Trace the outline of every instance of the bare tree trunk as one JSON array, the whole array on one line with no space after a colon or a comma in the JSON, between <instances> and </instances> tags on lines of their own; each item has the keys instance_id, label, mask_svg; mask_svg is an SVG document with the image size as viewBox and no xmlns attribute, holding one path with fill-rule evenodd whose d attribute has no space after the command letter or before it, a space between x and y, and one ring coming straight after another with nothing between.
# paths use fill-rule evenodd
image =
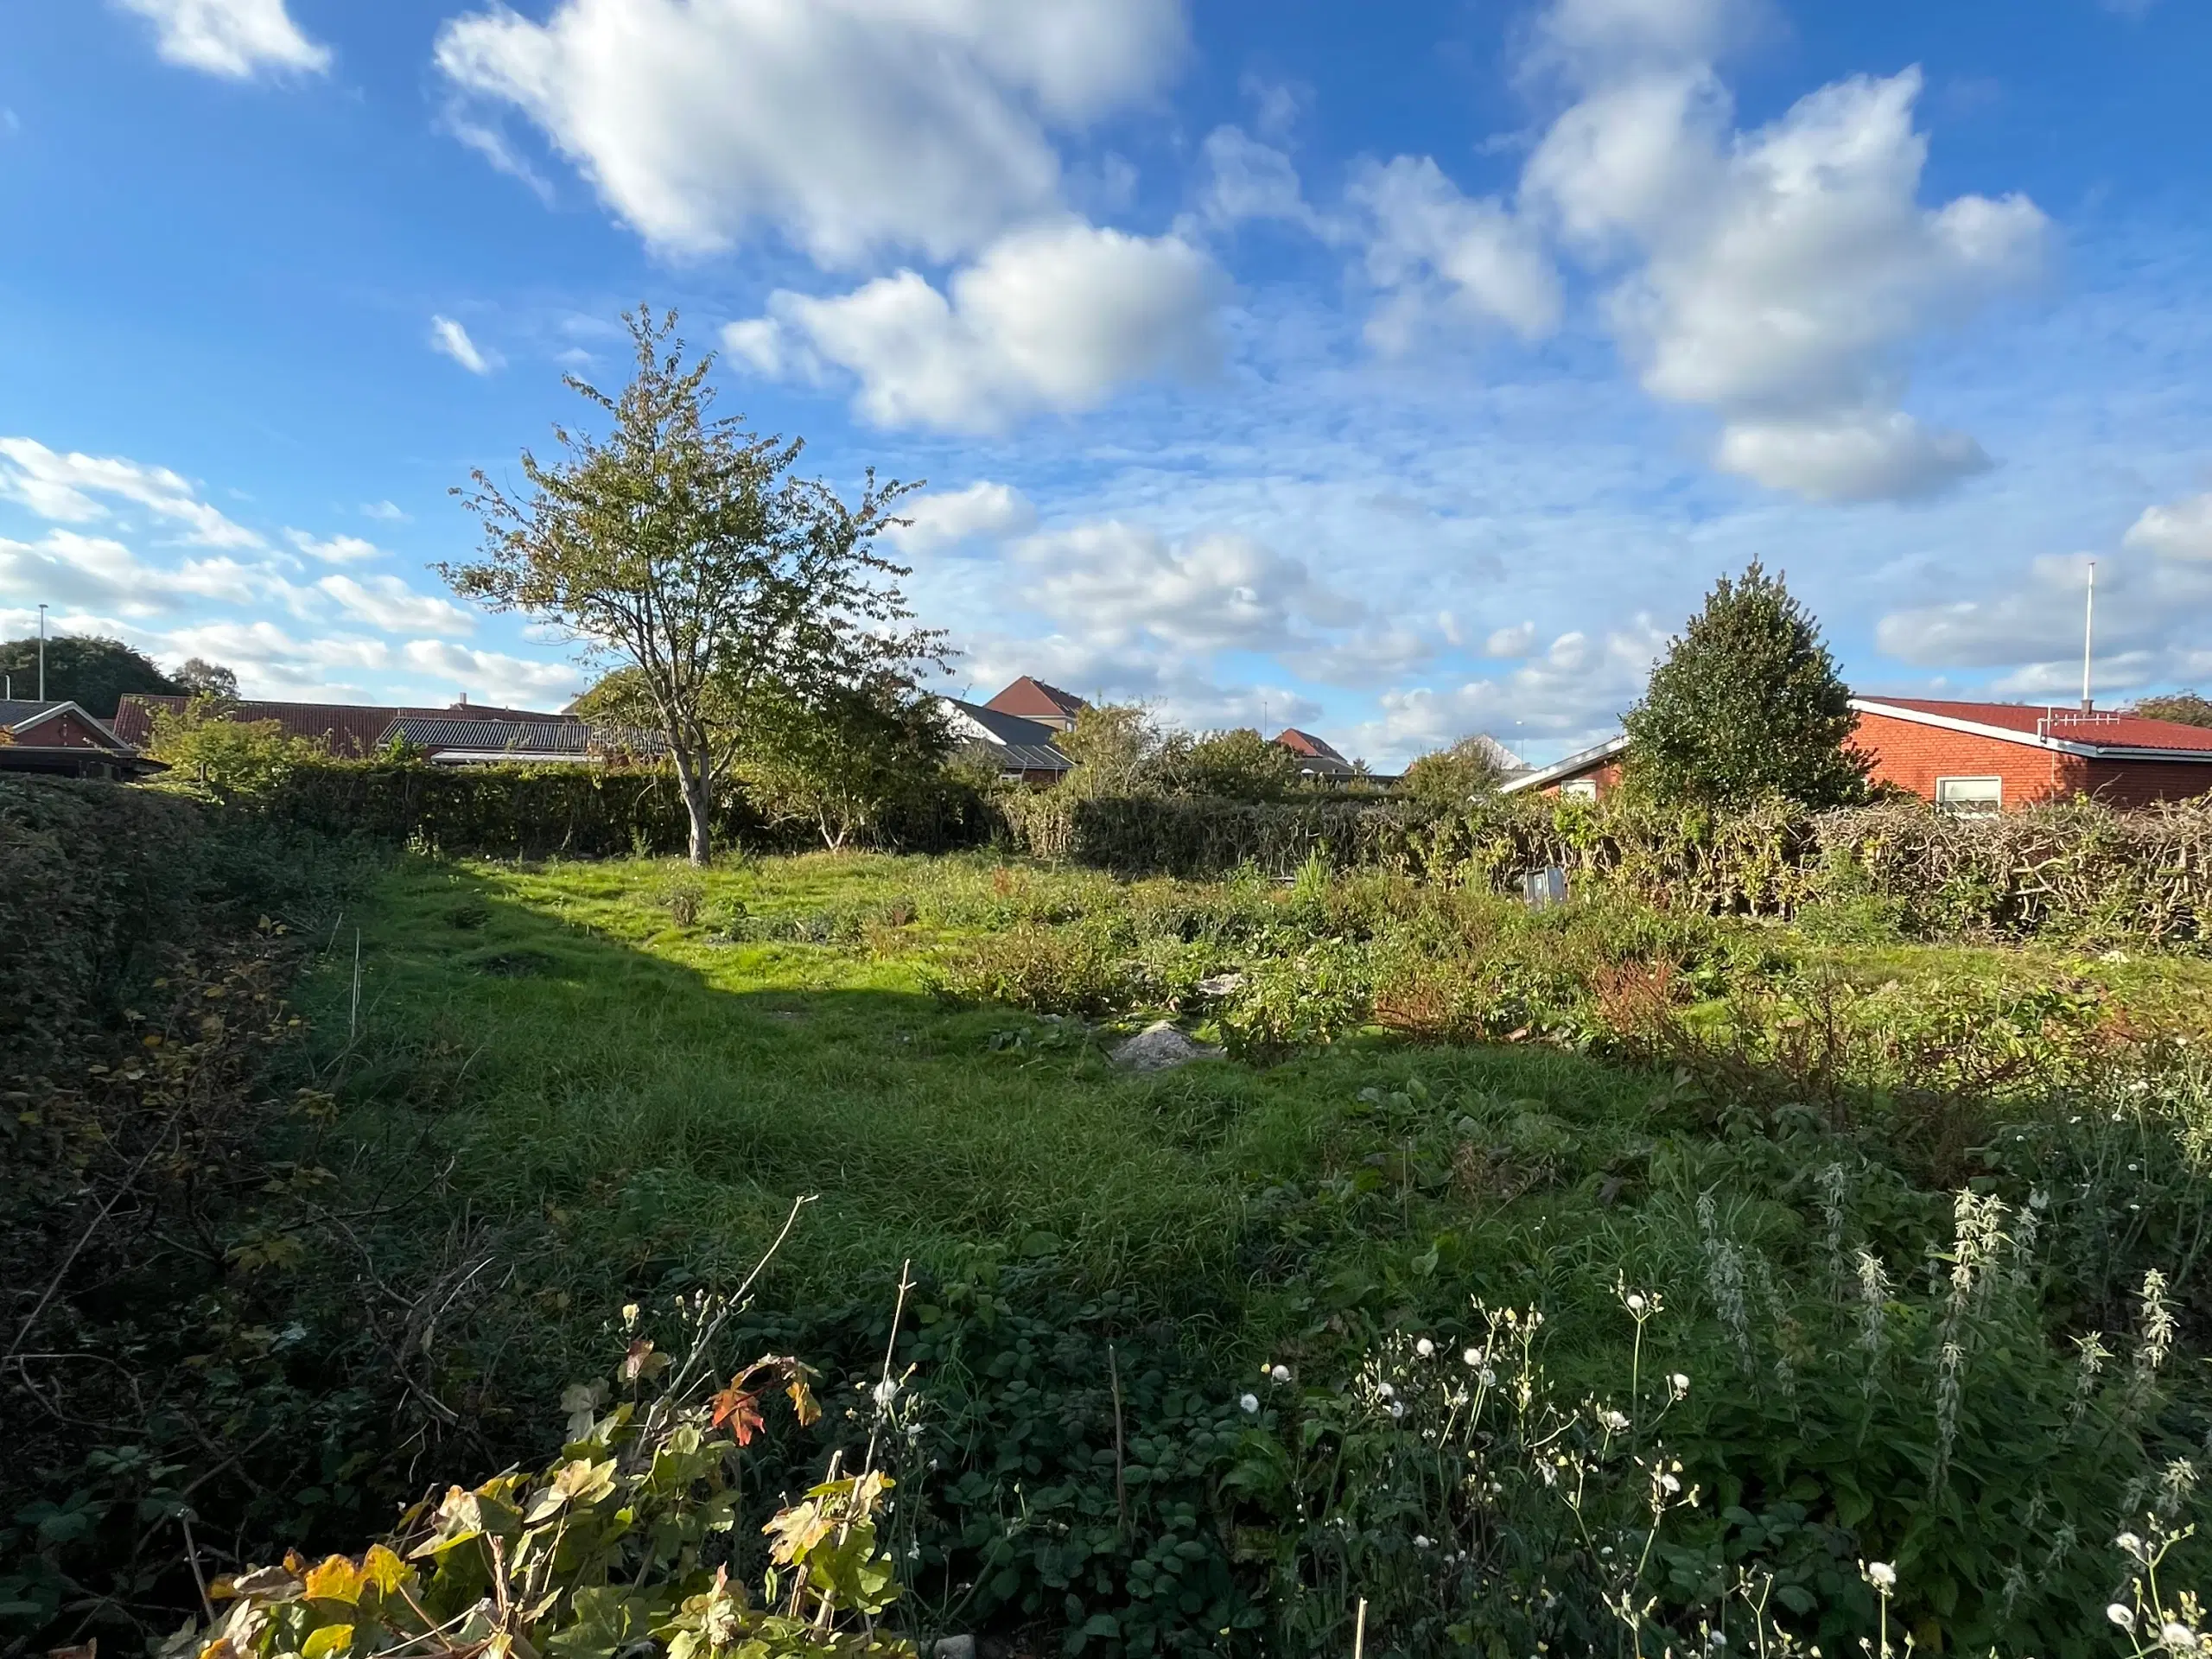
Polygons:
<instances>
[{"instance_id":1,"label":"bare tree trunk","mask_svg":"<svg viewBox=\"0 0 2212 1659\"><path fill-rule=\"evenodd\" d=\"M689 860L694 867L703 868L711 861L711 817L712 792L705 766L690 758L678 756L677 764L679 782L690 819Z\"/></svg>"}]
</instances>

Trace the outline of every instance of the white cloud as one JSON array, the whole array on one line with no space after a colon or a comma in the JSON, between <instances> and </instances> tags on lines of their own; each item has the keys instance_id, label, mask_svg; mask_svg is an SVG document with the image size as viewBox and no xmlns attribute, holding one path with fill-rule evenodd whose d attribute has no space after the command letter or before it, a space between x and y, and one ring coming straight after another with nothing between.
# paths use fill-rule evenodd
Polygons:
<instances>
[{"instance_id":1,"label":"white cloud","mask_svg":"<svg viewBox=\"0 0 2212 1659\"><path fill-rule=\"evenodd\" d=\"M501 653L467 648L439 640L412 640L402 646L400 661L416 674L450 683L475 700L511 706L558 705L574 698L584 689L588 677L573 664L528 660Z\"/></svg>"},{"instance_id":2,"label":"white cloud","mask_svg":"<svg viewBox=\"0 0 2212 1659\"><path fill-rule=\"evenodd\" d=\"M448 21L436 41L438 67L462 93L520 109L590 181L607 206L655 245L690 254L726 249L758 223L776 226L823 264L850 264L880 249L911 250L943 261L979 248L1007 226L1059 205L1060 165L1047 129L1077 127L1150 94L1181 54L1185 28L1176 0L559 0L542 24L503 6Z\"/></svg>"},{"instance_id":3,"label":"white cloud","mask_svg":"<svg viewBox=\"0 0 2212 1659\"><path fill-rule=\"evenodd\" d=\"M1206 181L1199 199L1199 213L1207 223L1224 228L1246 220L1275 220L1293 225L1328 238L1337 232L1305 200L1296 167L1286 151L1253 139L1235 125L1224 125L1210 133L1201 148L1206 168Z\"/></svg>"},{"instance_id":4,"label":"white cloud","mask_svg":"<svg viewBox=\"0 0 2212 1659\"><path fill-rule=\"evenodd\" d=\"M1525 658L1533 652L1536 637L1536 629L1533 621L1524 621L1519 624L1498 628L1488 635L1484 650L1484 656L1494 659L1511 661Z\"/></svg>"},{"instance_id":5,"label":"white cloud","mask_svg":"<svg viewBox=\"0 0 2212 1659\"><path fill-rule=\"evenodd\" d=\"M158 31L157 51L166 61L227 78L247 79L264 69L322 73L331 63L331 51L304 35L288 14L286 0L120 0L124 8L154 22Z\"/></svg>"},{"instance_id":6,"label":"white cloud","mask_svg":"<svg viewBox=\"0 0 2212 1659\"><path fill-rule=\"evenodd\" d=\"M190 482L172 470L114 457L97 457L78 453L59 454L32 439L0 437L0 499L13 499L49 521L69 524L94 523L111 518L111 508L95 497L119 498L187 529L181 539L195 544L221 547L263 546L263 537L233 522L200 498Z\"/></svg>"},{"instance_id":7,"label":"white cloud","mask_svg":"<svg viewBox=\"0 0 2212 1659\"><path fill-rule=\"evenodd\" d=\"M2126 547L2144 550L2167 558L2196 561L2212 561L2212 493L2200 494L2169 505L2147 507L2124 537Z\"/></svg>"},{"instance_id":8,"label":"white cloud","mask_svg":"<svg viewBox=\"0 0 2212 1659\"><path fill-rule=\"evenodd\" d=\"M1372 686L1398 678L1434 656L1435 645L1414 628L1398 624L1360 627L1345 638L1302 649L1294 648L1278 652L1279 659L1305 678L1325 684L1345 686Z\"/></svg>"},{"instance_id":9,"label":"white cloud","mask_svg":"<svg viewBox=\"0 0 2212 1659\"><path fill-rule=\"evenodd\" d=\"M1014 556L1025 573L1023 601L1096 645L1127 644L1147 636L1183 651L1235 649L1274 652L1300 648L1309 625L1343 629L1363 620L1358 602L1334 594L1315 582L1306 566L1241 535L1215 531L1174 544L1151 529L1109 520L1041 534L1014 545Z\"/></svg>"},{"instance_id":10,"label":"white cloud","mask_svg":"<svg viewBox=\"0 0 2212 1659\"><path fill-rule=\"evenodd\" d=\"M957 491L929 493L899 503L897 515L909 522L890 531L887 539L907 555L925 554L964 543L1025 534L1035 526L1037 516L1033 506L1020 492L1003 483L981 481Z\"/></svg>"},{"instance_id":11,"label":"white cloud","mask_svg":"<svg viewBox=\"0 0 2212 1659\"><path fill-rule=\"evenodd\" d=\"M382 550L373 543L363 538L342 534L319 540L305 531L288 529L285 533L287 539L302 554L324 563L340 564L364 562L382 556Z\"/></svg>"},{"instance_id":12,"label":"white cloud","mask_svg":"<svg viewBox=\"0 0 2212 1659\"><path fill-rule=\"evenodd\" d=\"M1374 753L1399 758L1478 733L1487 733L1516 749L1529 739L1578 742L1594 740L1617 728L1619 715L1639 697L1650 670L1665 648L1665 636L1646 616L1594 640L1579 630L1559 635L1548 649L1505 677L1479 679L1441 690L1426 688L1382 695L1380 718L1358 729L1358 740Z\"/></svg>"},{"instance_id":13,"label":"white cloud","mask_svg":"<svg viewBox=\"0 0 2212 1659\"><path fill-rule=\"evenodd\" d=\"M359 510L364 517L384 522L400 523L411 522L411 516L389 499L385 499L375 503L364 505Z\"/></svg>"},{"instance_id":14,"label":"white cloud","mask_svg":"<svg viewBox=\"0 0 2212 1659\"><path fill-rule=\"evenodd\" d=\"M1661 399L1714 410L1724 422L1715 461L1770 487L1825 499L1923 494L1990 463L1972 437L1924 429L1897 408L1911 341L2025 282L2038 268L2050 227L2026 198L1965 195L1932 210L1917 202L1928 143L1911 119L1923 80L1916 68L1885 79L1858 77L1816 91L1761 130L1732 134L1731 99L1702 57L1735 20L1726 7L1656 0L1561 0L1550 15L1550 40L1591 88L1548 132L1523 173L1522 213L1544 217L1592 263L1639 262L1608 297L1607 314L1646 389Z\"/></svg>"},{"instance_id":15,"label":"white cloud","mask_svg":"<svg viewBox=\"0 0 2212 1659\"><path fill-rule=\"evenodd\" d=\"M35 544L0 539L0 592L65 605L95 607L125 616L148 618L171 613L181 604L198 600L244 606L281 593L285 585L259 569L223 556L187 561L175 568L149 565L119 541L55 529Z\"/></svg>"},{"instance_id":16,"label":"white cloud","mask_svg":"<svg viewBox=\"0 0 2212 1659\"><path fill-rule=\"evenodd\" d=\"M349 615L393 633L422 632L445 634L465 634L474 630L474 616L446 601L415 592L397 576L376 575L359 580L334 574L322 578L314 585Z\"/></svg>"},{"instance_id":17,"label":"white cloud","mask_svg":"<svg viewBox=\"0 0 2212 1659\"><path fill-rule=\"evenodd\" d=\"M1768 418L1731 421L1725 425L1713 454L1720 468L1820 502L1900 499L1931 494L1961 477L1988 469L1992 463L1978 442L1962 432L1931 430L1902 411L1859 409L1800 419Z\"/></svg>"},{"instance_id":18,"label":"white cloud","mask_svg":"<svg viewBox=\"0 0 2212 1659\"><path fill-rule=\"evenodd\" d=\"M430 343L434 350L448 357L473 374L483 377L500 365L497 355L486 353L475 344L461 323L439 314L431 319Z\"/></svg>"},{"instance_id":19,"label":"white cloud","mask_svg":"<svg viewBox=\"0 0 2212 1659\"><path fill-rule=\"evenodd\" d=\"M1073 412L1095 407L1122 385L1164 372L1203 372L1216 358L1211 313L1219 276L1207 256L1174 235L1149 239L1069 219L1012 232L950 280L950 299L911 270L877 280L839 298L820 299L781 290L771 297L768 316L732 325L723 332L728 349L767 375L819 374L831 364L858 378L855 409L868 421L882 427L925 426L963 432L995 432L1036 411Z\"/></svg>"},{"instance_id":20,"label":"white cloud","mask_svg":"<svg viewBox=\"0 0 2212 1659\"><path fill-rule=\"evenodd\" d=\"M1355 178L1348 195L1371 222L1365 263L1369 277L1389 297L1368 325L1370 340L1388 352L1408 349L1427 323L1440 315L1503 323L1525 340L1539 339L1557 327L1561 306L1560 287L1549 258L1529 226L1495 199L1472 200L1464 195L1431 159L1400 156L1386 165L1369 165Z\"/></svg>"}]
</instances>

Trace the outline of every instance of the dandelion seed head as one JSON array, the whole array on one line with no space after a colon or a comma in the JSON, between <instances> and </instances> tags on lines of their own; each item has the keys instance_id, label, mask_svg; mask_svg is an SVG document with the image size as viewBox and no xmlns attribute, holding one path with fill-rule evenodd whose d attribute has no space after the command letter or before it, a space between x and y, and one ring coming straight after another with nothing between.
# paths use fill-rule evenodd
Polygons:
<instances>
[{"instance_id":1,"label":"dandelion seed head","mask_svg":"<svg viewBox=\"0 0 2212 1659\"><path fill-rule=\"evenodd\" d=\"M2186 1624L2176 1620L2169 1620L2161 1626L2160 1637L2163 1643L2173 1651L2186 1652L2196 1650L2199 1644L2197 1633Z\"/></svg>"},{"instance_id":2,"label":"dandelion seed head","mask_svg":"<svg viewBox=\"0 0 2212 1659\"><path fill-rule=\"evenodd\" d=\"M1867 1581L1880 1592L1885 1594L1896 1587L1897 1573L1893 1564L1881 1561L1867 1563L1866 1573Z\"/></svg>"},{"instance_id":3,"label":"dandelion seed head","mask_svg":"<svg viewBox=\"0 0 2212 1659\"><path fill-rule=\"evenodd\" d=\"M1415 1344L1415 1353L1424 1360L1433 1357L1435 1349L1433 1343L1426 1337L1418 1340Z\"/></svg>"},{"instance_id":4,"label":"dandelion seed head","mask_svg":"<svg viewBox=\"0 0 2212 1659\"><path fill-rule=\"evenodd\" d=\"M1287 1365L1278 1363L1273 1367L1270 1375L1273 1381L1279 1384L1288 1383L1292 1379L1292 1372Z\"/></svg>"},{"instance_id":5,"label":"dandelion seed head","mask_svg":"<svg viewBox=\"0 0 2212 1659\"><path fill-rule=\"evenodd\" d=\"M2106 1611L2108 1620L2121 1630L2133 1632L2135 1624L2135 1617L2133 1610L2122 1604L2115 1602L2107 1605Z\"/></svg>"},{"instance_id":6,"label":"dandelion seed head","mask_svg":"<svg viewBox=\"0 0 2212 1659\"><path fill-rule=\"evenodd\" d=\"M1242 1395L1238 1402L1240 1408L1248 1414L1256 1414L1260 1408L1260 1402L1256 1395L1247 1393Z\"/></svg>"}]
</instances>

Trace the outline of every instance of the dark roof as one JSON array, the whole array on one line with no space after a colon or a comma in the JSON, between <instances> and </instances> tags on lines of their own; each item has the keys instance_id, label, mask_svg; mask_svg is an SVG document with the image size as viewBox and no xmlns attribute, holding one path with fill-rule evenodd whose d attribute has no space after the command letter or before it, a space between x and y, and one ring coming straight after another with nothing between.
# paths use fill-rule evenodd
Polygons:
<instances>
[{"instance_id":1,"label":"dark roof","mask_svg":"<svg viewBox=\"0 0 2212 1659\"><path fill-rule=\"evenodd\" d=\"M401 718L482 720L515 723L572 724L574 716L487 706L458 703L444 709L417 709L384 705L355 705L242 700L225 704L229 717L245 722L275 720L286 735L320 742L339 757L368 757L384 746L394 721ZM154 712L181 713L191 699L181 696L130 694L123 699L113 727L124 741L143 745L150 734Z\"/></svg>"},{"instance_id":2,"label":"dark roof","mask_svg":"<svg viewBox=\"0 0 2212 1659\"><path fill-rule=\"evenodd\" d=\"M982 706L995 712L1020 717L1071 719L1090 706L1084 699L1026 675L1012 683Z\"/></svg>"},{"instance_id":3,"label":"dark roof","mask_svg":"<svg viewBox=\"0 0 2212 1659\"><path fill-rule=\"evenodd\" d=\"M1054 730L1042 723L947 696L941 701L953 717L957 734L987 748L1007 769L1064 772L1072 769L1074 762L1053 743Z\"/></svg>"},{"instance_id":4,"label":"dark roof","mask_svg":"<svg viewBox=\"0 0 2212 1659\"><path fill-rule=\"evenodd\" d=\"M592 746L592 728L582 720L490 719L406 712L396 716L377 746L382 747L396 737L435 754L442 751L524 754L544 753L572 755L588 753Z\"/></svg>"},{"instance_id":5,"label":"dark roof","mask_svg":"<svg viewBox=\"0 0 2212 1659\"><path fill-rule=\"evenodd\" d=\"M2037 746L2084 752L2120 751L2125 755L2152 750L2183 760L2212 760L2212 730L2124 712L2086 711L2067 704L2026 704L1886 697L1853 697L1852 705L1860 711L1961 729L1980 728L1981 734Z\"/></svg>"}]
</instances>

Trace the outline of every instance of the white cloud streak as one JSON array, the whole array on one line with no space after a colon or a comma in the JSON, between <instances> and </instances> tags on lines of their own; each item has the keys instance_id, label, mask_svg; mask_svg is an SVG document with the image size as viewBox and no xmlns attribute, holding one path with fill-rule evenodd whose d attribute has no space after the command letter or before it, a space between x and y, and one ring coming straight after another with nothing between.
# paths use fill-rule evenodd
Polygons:
<instances>
[{"instance_id":1,"label":"white cloud streak","mask_svg":"<svg viewBox=\"0 0 2212 1659\"><path fill-rule=\"evenodd\" d=\"M58 453L28 437L0 438L0 499L12 499L49 522L84 524L109 520L114 514L105 498L129 502L183 530L181 539L198 545L244 548L264 545L262 536L235 523L200 498L194 486L176 472L118 458Z\"/></svg>"},{"instance_id":2,"label":"white cloud streak","mask_svg":"<svg viewBox=\"0 0 2212 1659\"><path fill-rule=\"evenodd\" d=\"M289 15L285 0L119 0L123 7L155 24L158 54L170 63L228 79L248 79L264 71L321 73L327 69L333 57L328 48L307 36Z\"/></svg>"},{"instance_id":3,"label":"white cloud streak","mask_svg":"<svg viewBox=\"0 0 2212 1659\"><path fill-rule=\"evenodd\" d=\"M430 342L433 350L449 358L474 375L486 376L499 366L499 359L479 347L461 322L439 314L431 319Z\"/></svg>"}]
</instances>

